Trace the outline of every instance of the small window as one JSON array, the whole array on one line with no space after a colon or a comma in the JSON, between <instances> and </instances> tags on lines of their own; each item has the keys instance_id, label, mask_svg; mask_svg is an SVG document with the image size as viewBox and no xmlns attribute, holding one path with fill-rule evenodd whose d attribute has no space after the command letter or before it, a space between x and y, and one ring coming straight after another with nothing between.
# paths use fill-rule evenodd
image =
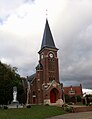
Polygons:
<instances>
[{"instance_id":1,"label":"small window","mask_svg":"<svg viewBox=\"0 0 92 119\"><path fill-rule=\"evenodd\" d=\"M70 91L69 92L70 95L75 94L75 91L72 90Z\"/></svg>"}]
</instances>

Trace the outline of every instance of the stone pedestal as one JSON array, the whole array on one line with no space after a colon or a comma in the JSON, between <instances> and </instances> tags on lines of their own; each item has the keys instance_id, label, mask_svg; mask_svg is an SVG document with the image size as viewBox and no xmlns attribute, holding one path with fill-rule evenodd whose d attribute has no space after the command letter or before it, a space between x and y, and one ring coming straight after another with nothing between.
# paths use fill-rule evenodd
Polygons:
<instances>
[{"instance_id":1,"label":"stone pedestal","mask_svg":"<svg viewBox=\"0 0 92 119\"><path fill-rule=\"evenodd\" d=\"M13 101L12 100L11 105L19 105L19 101Z\"/></svg>"}]
</instances>

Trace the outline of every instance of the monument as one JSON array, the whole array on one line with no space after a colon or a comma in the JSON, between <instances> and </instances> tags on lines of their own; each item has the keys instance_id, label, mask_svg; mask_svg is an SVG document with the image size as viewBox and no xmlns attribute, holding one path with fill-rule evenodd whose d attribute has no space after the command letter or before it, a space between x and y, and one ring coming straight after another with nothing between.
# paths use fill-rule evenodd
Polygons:
<instances>
[{"instance_id":1,"label":"monument","mask_svg":"<svg viewBox=\"0 0 92 119\"><path fill-rule=\"evenodd\" d=\"M17 87L15 85L13 88L13 99L12 104L17 105L19 104L19 101L17 99Z\"/></svg>"}]
</instances>

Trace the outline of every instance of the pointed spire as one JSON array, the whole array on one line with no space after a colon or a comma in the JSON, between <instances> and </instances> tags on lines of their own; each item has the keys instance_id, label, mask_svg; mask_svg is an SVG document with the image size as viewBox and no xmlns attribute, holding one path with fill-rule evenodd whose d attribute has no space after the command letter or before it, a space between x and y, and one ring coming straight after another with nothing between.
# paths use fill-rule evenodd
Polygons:
<instances>
[{"instance_id":1,"label":"pointed spire","mask_svg":"<svg viewBox=\"0 0 92 119\"><path fill-rule=\"evenodd\" d=\"M48 23L48 20L46 18L46 22L44 32L41 46L41 50L44 48L52 48L57 49L55 45L51 31Z\"/></svg>"}]
</instances>

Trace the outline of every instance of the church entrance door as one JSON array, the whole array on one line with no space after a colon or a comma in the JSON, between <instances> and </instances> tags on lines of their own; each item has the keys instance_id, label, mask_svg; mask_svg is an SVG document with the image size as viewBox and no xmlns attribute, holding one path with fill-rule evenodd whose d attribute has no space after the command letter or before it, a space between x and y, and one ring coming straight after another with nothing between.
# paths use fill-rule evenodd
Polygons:
<instances>
[{"instance_id":1,"label":"church entrance door","mask_svg":"<svg viewBox=\"0 0 92 119\"><path fill-rule=\"evenodd\" d=\"M35 104L36 103L35 98L34 96L33 98L33 104Z\"/></svg>"},{"instance_id":2,"label":"church entrance door","mask_svg":"<svg viewBox=\"0 0 92 119\"><path fill-rule=\"evenodd\" d=\"M56 103L58 92L58 90L54 88L54 89L51 90L50 95L50 102L52 103Z\"/></svg>"}]
</instances>

